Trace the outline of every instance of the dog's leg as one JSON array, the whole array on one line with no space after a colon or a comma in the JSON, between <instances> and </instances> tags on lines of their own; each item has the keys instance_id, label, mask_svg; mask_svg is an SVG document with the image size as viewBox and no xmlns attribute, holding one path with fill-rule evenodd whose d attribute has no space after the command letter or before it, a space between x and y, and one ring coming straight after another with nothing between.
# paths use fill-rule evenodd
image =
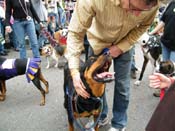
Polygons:
<instances>
[{"instance_id":1,"label":"dog's leg","mask_svg":"<svg viewBox=\"0 0 175 131\"><path fill-rule=\"evenodd\" d=\"M44 84L46 88L45 91L45 93L49 93L49 85L48 80L47 82L43 75L40 69L39 71L39 78Z\"/></svg>"},{"instance_id":2,"label":"dog's leg","mask_svg":"<svg viewBox=\"0 0 175 131\"><path fill-rule=\"evenodd\" d=\"M74 131L74 127L72 122L71 124L69 121L69 131Z\"/></svg>"},{"instance_id":3,"label":"dog's leg","mask_svg":"<svg viewBox=\"0 0 175 131\"><path fill-rule=\"evenodd\" d=\"M140 85L141 80L142 80L145 69L149 60L148 59L145 55L144 57L144 61L142 67L141 73L139 78L134 84L138 86Z\"/></svg>"},{"instance_id":4,"label":"dog's leg","mask_svg":"<svg viewBox=\"0 0 175 131\"><path fill-rule=\"evenodd\" d=\"M156 67L157 63L156 62L157 60L152 59L150 60L152 68L152 72L153 74L156 70Z\"/></svg>"},{"instance_id":5,"label":"dog's leg","mask_svg":"<svg viewBox=\"0 0 175 131\"><path fill-rule=\"evenodd\" d=\"M0 97L0 101L4 101L6 96L6 86L5 81L0 81L0 85L1 83L0 88L1 93Z\"/></svg>"},{"instance_id":6,"label":"dog's leg","mask_svg":"<svg viewBox=\"0 0 175 131\"><path fill-rule=\"evenodd\" d=\"M40 90L42 97L40 105L41 106L45 105L45 92L43 88L41 86L40 80L38 75L37 73L35 77L32 81L36 87Z\"/></svg>"},{"instance_id":7,"label":"dog's leg","mask_svg":"<svg viewBox=\"0 0 175 131\"><path fill-rule=\"evenodd\" d=\"M50 61L49 57L46 57L47 61L47 64L46 69L50 68Z\"/></svg>"},{"instance_id":8,"label":"dog's leg","mask_svg":"<svg viewBox=\"0 0 175 131\"><path fill-rule=\"evenodd\" d=\"M56 63L54 67L58 68L59 60L60 56L59 58L55 58Z\"/></svg>"},{"instance_id":9,"label":"dog's leg","mask_svg":"<svg viewBox=\"0 0 175 131\"><path fill-rule=\"evenodd\" d=\"M95 127L94 126L95 131L99 131L99 127L97 123ZM94 122L96 122L98 117L100 116L98 115L94 115Z\"/></svg>"}]
</instances>

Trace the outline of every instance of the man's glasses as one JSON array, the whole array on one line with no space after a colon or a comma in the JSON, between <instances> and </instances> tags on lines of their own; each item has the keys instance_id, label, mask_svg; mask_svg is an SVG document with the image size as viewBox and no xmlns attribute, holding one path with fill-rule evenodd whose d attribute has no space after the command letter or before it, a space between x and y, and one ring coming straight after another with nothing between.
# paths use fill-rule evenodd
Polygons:
<instances>
[{"instance_id":1,"label":"man's glasses","mask_svg":"<svg viewBox=\"0 0 175 131\"><path fill-rule=\"evenodd\" d=\"M141 9L137 7L130 2L132 0L129 0L129 10L134 11L149 11L151 9Z\"/></svg>"}]
</instances>

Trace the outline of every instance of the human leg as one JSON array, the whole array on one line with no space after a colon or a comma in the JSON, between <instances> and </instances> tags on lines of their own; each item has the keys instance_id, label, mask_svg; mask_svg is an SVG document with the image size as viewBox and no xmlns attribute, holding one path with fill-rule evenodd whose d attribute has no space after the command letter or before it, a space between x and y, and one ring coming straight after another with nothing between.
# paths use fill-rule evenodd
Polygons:
<instances>
[{"instance_id":1,"label":"human leg","mask_svg":"<svg viewBox=\"0 0 175 131\"><path fill-rule=\"evenodd\" d=\"M27 58L26 52L25 37L24 25L24 21L21 21L15 20L13 26L13 30L16 35L16 41L18 42L18 46L20 53L20 58Z\"/></svg>"},{"instance_id":2,"label":"human leg","mask_svg":"<svg viewBox=\"0 0 175 131\"><path fill-rule=\"evenodd\" d=\"M170 60L174 62L175 62L175 51L171 51L170 54Z\"/></svg>"},{"instance_id":3,"label":"human leg","mask_svg":"<svg viewBox=\"0 0 175 131\"><path fill-rule=\"evenodd\" d=\"M133 56L132 54L131 67L131 75L130 73L131 77L131 78L136 79L136 72L137 70L135 62L135 47L134 47L131 49L132 51Z\"/></svg>"},{"instance_id":4,"label":"human leg","mask_svg":"<svg viewBox=\"0 0 175 131\"><path fill-rule=\"evenodd\" d=\"M162 43L161 42L162 50L162 55L163 61L170 60L170 54L171 50L168 48Z\"/></svg>"},{"instance_id":5,"label":"human leg","mask_svg":"<svg viewBox=\"0 0 175 131\"><path fill-rule=\"evenodd\" d=\"M130 72L131 64L132 50L129 51L114 59L114 63L115 79L114 95L113 104L113 117L111 122L112 126L113 127L119 129L126 127L127 121L127 111L129 102L130 86Z\"/></svg>"},{"instance_id":6,"label":"human leg","mask_svg":"<svg viewBox=\"0 0 175 131\"><path fill-rule=\"evenodd\" d=\"M33 54L34 59L35 58L39 58L40 57L39 48L38 41L37 40L37 36L35 30L35 26L33 20L29 20L31 21L25 21L25 26L26 24L25 29L25 30L27 34L28 35L32 50Z\"/></svg>"},{"instance_id":7,"label":"human leg","mask_svg":"<svg viewBox=\"0 0 175 131\"><path fill-rule=\"evenodd\" d=\"M17 38L16 37L16 33L15 35L13 24L12 26L12 30L13 30L11 34L12 36L12 40L15 51L19 51Z\"/></svg>"}]
</instances>

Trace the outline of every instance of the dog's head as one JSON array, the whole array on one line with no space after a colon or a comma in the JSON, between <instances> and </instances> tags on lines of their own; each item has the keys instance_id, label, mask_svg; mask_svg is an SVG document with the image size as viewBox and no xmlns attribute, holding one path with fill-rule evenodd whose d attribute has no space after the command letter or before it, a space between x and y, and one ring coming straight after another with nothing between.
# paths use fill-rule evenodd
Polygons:
<instances>
[{"instance_id":1,"label":"dog's head","mask_svg":"<svg viewBox=\"0 0 175 131\"><path fill-rule=\"evenodd\" d=\"M143 46L148 42L149 38L149 36L147 32L146 32L138 39L138 43L142 45L140 46Z\"/></svg>"},{"instance_id":2,"label":"dog's head","mask_svg":"<svg viewBox=\"0 0 175 131\"><path fill-rule=\"evenodd\" d=\"M41 51L41 55L46 56L51 56L53 51L53 47L51 45L47 45L43 47L42 47Z\"/></svg>"},{"instance_id":3,"label":"dog's head","mask_svg":"<svg viewBox=\"0 0 175 131\"><path fill-rule=\"evenodd\" d=\"M82 72L83 72L83 77L86 84L87 82L87 86L86 87L90 88L91 91L93 96L99 97L103 95L105 86L105 83L110 82L115 79L114 78L114 77L110 75L109 76L107 75L103 77L98 77L99 74L104 73L108 73L111 63L112 59L109 53L105 52L98 56L93 56L89 57L89 58L85 64L84 68Z\"/></svg>"},{"instance_id":4,"label":"dog's head","mask_svg":"<svg viewBox=\"0 0 175 131\"><path fill-rule=\"evenodd\" d=\"M140 43L142 47L143 45L143 47L147 45L149 46L150 44L150 46L153 45L160 43L160 36L158 35L150 35L146 32L138 39L139 45Z\"/></svg>"},{"instance_id":5,"label":"dog's head","mask_svg":"<svg viewBox=\"0 0 175 131\"><path fill-rule=\"evenodd\" d=\"M158 67L157 71L163 74L171 76L173 74L175 70L175 65L172 61L168 60L169 61L164 61L160 62L160 63Z\"/></svg>"},{"instance_id":6,"label":"dog's head","mask_svg":"<svg viewBox=\"0 0 175 131\"><path fill-rule=\"evenodd\" d=\"M63 37L67 37L68 31L68 29L62 29L61 32L61 36Z\"/></svg>"}]
</instances>

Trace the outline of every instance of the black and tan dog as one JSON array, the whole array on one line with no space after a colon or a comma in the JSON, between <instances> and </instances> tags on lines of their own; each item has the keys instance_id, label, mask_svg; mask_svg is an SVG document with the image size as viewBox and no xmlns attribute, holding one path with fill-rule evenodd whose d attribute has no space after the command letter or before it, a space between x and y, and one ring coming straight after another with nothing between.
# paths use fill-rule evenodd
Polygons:
<instances>
[{"instance_id":1,"label":"black and tan dog","mask_svg":"<svg viewBox=\"0 0 175 131\"><path fill-rule=\"evenodd\" d=\"M18 59L8 59L0 57L0 94L0 101L4 101L6 97L6 80L10 79L19 75L23 75L26 74L26 77L29 83L31 80L35 86L40 90L42 97L40 105L45 105L45 93L48 93L49 91L48 83L43 76L41 72L40 64L41 62L40 58ZM46 87L46 90L43 89L41 85L40 80L43 82Z\"/></svg>"},{"instance_id":2,"label":"black and tan dog","mask_svg":"<svg viewBox=\"0 0 175 131\"><path fill-rule=\"evenodd\" d=\"M102 109L102 104L103 100L102 99L105 89L105 83L110 82L115 79L114 78L113 76L108 76L104 78L99 78L98 75L99 74L106 72L108 72L109 68L111 64L111 58L107 52L103 53L97 57L97 56L88 57L90 58L86 61L86 63L81 62L80 70L81 78L86 88L86 91L90 94L90 98L86 99L82 98L82 97L77 95L74 89L72 79L67 65L64 70L64 90L65 100L64 105L67 110L68 116L69 127L69 131L74 131L74 126L72 125L76 124L81 130L86 130L87 128L80 123L82 122L77 122L83 117L88 117L93 116L94 118L94 123L91 128L95 128L96 131L98 131L98 120L99 120Z\"/></svg>"}]
</instances>

